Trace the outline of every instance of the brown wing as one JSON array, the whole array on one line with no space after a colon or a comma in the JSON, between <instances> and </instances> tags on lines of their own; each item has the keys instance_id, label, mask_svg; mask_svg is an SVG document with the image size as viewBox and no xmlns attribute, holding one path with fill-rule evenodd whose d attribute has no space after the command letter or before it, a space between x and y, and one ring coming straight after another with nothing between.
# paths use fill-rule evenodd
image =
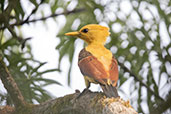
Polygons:
<instances>
[{"instance_id":1,"label":"brown wing","mask_svg":"<svg viewBox=\"0 0 171 114\"><path fill-rule=\"evenodd\" d=\"M84 76L88 76L93 79L97 82L101 84L105 85L107 84L107 80L110 80L110 83L114 86L118 85L117 84L118 78L118 65L116 60L113 56L109 71L106 71L102 63L95 58L92 54L84 49L82 50L81 51L79 55L79 60L78 65L81 71L81 72ZM109 72L109 76L108 77L107 72Z\"/></svg>"},{"instance_id":2,"label":"brown wing","mask_svg":"<svg viewBox=\"0 0 171 114\"><path fill-rule=\"evenodd\" d=\"M117 86L118 76L119 75L118 70L118 65L116 60L113 55L111 66L110 64L110 70L109 71L110 75L110 79L112 83L112 85L116 87Z\"/></svg>"},{"instance_id":3,"label":"brown wing","mask_svg":"<svg viewBox=\"0 0 171 114\"><path fill-rule=\"evenodd\" d=\"M84 76L88 76L98 83L105 85L106 83L107 78L107 74L104 68L104 67L101 62L96 59L98 58L96 58L90 53L84 49L80 52L79 56L79 60L78 65L81 71L81 72Z\"/></svg>"}]
</instances>

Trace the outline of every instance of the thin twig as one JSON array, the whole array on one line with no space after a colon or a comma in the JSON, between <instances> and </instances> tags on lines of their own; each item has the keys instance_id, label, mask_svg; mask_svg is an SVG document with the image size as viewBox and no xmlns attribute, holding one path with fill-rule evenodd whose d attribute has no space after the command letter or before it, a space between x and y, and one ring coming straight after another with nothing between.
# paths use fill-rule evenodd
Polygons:
<instances>
[{"instance_id":1,"label":"thin twig","mask_svg":"<svg viewBox=\"0 0 171 114\"><path fill-rule=\"evenodd\" d=\"M5 22L5 25L8 29L12 35L21 45L21 49L23 49L25 46L26 41L30 40L32 38L30 37L26 38L22 38L17 35L14 31L11 26L9 26L8 22Z\"/></svg>"},{"instance_id":2,"label":"thin twig","mask_svg":"<svg viewBox=\"0 0 171 114\"><path fill-rule=\"evenodd\" d=\"M5 22L5 25L14 38L16 39L21 43L22 42L22 38L18 36L17 35L12 28L8 23L9 22Z\"/></svg>"},{"instance_id":3,"label":"thin twig","mask_svg":"<svg viewBox=\"0 0 171 114\"><path fill-rule=\"evenodd\" d=\"M167 109L171 109L171 94L168 94L167 100L165 102L161 102L160 105L159 103L157 107L153 108L151 113L154 114L161 114L167 110Z\"/></svg>"},{"instance_id":4,"label":"thin twig","mask_svg":"<svg viewBox=\"0 0 171 114\"><path fill-rule=\"evenodd\" d=\"M1 15L2 21L1 19L2 22L0 23L3 23L5 27L9 30L13 37L22 44L22 47L24 47L25 43L27 40L24 39L18 36L16 36L18 35L14 32L13 27L12 28L9 24L10 17L10 13L12 10L13 9L16 7L15 1L16 2L15 0L12 0L10 1L8 6L5 10Z\"/></svg>"},{"instance_id":5,"label":"thin twig","mask_svg":"<svg viewBox=\"0 0 171 114\"><path fill-rule=\"evenodd\" d=\"M41 0L41 1L32 11L24 21L25 22L29 21L30 17L36 12L39 7L44 1L45 0Z\"/></svg>"},{"instance_id":6,"label":"thin twig","mask_svg":"<svg viewBox=\"0 0 171 114\"><path fill-rule=\"evenodd\" d=\"M52 14L50 16L44 17L38 19L28 20L26 22L26 20L16 23L10 25L11 27L18 26L25 24L26 24L39 21L47 20L47 19L61 15L65 15L74 13L78 13L86 10L83 8L79 8L81 9L76 9L71 11L67 11L62 13ZM4 27L0 27L0 30L2 30L6 28L5 25Z\"/></svg>"},{"instance_id":7,"label":"thin twig","mask_svg":"<svg viewBox=\"0 0 171 114\"><path fill-rule=\"evenodd\" d=\"M151 87L149 87L138 78L133 72L128 69L125 65L118 61L118 63L124 71L130 73L130 76L134 77L135 80L139 82L142 86L146 87L149 92L154 95L154 96L162 101L166 101L164 99L157 94L152 90L149 88Z\"/></svg>"}]
</instances>

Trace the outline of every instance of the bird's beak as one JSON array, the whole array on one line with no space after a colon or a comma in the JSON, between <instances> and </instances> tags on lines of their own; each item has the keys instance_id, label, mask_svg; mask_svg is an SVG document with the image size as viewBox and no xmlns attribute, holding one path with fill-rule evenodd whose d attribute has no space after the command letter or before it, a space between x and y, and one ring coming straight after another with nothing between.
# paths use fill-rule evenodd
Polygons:
<instances>
[{"instance_id":1,"label":"bird's beak","mask_svg":"<svg viewBox=\"0 0 171 114\"><path fill-rule=\"evenodd\" d=\"M69 32L64 34L67 36L77 36L77 37L81 34L78 32Z\"/></svg>"}]
</instances>

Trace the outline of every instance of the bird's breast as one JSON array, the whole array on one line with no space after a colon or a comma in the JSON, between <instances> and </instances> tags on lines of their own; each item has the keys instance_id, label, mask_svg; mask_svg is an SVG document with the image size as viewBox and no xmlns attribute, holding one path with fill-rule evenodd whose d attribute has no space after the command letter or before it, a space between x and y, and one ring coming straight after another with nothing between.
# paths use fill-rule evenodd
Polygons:
<instances>
[{"instance_id":1,"label":"bird's breast","mask_svg":"<svg viewBox=\"0 0 171 114\"><path fill-rule=\"evenodd\" d=\"M111 63L111 59L106 58L103 56L101 56L98 60L102 63L105 69L105 70L109 71L109 68Z\"/></svg>"},{"instance_id":2,"label":"bird's breast","mask_svg":"<svg viewBox=\"0 0 171 114\"><path fill-rule=\"evenodd\" d=\"M93 56L97 58L97 60L101 62L104 67L106 71L109 71L112 60L112 53L107 49L103 46L90 46L92 45L86 47L86 51L90 52Z\"/></svg>"}]
</instances>

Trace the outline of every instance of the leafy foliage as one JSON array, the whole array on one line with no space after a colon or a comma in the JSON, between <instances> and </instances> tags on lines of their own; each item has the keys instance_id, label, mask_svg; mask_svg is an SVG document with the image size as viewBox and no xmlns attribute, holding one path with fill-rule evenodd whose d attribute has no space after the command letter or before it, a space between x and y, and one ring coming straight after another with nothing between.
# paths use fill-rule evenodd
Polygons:
<instances>
[{"instance_id":1,"label":"leafy foliage","mask_svg":"<svg viewBox=\"0 0 171 114\"><path fill-rule=\"evenodd\" d=\"M0 28L1 32L0 45L1 52L4 56L4 60L8 66L10 71L13 75L23 94L27 101L33 102L33 99L39 102L45 101L51 97L42 87L51 84L61 84L52 80L42 78L42 75L47 72L60 71L61 61L66 55L69 58L70 66L68 73L68 85L70 85L71 74L73 61L73 58L77 45L74 38L69 39L64 36L64 33L77 30L87 24L93 23L105 25L109 27L111 33L106 47L112 51L119 63L123 64L129 70L125 70L122 66L119 67L120 71L119 78L120 76L118 87L121 94L128 97L131 101L132 105L136 108L139 113L150 113L152 108L162 102L156 95L165 100L171 90L170 82L171 78L171 23L171 17L170 13L171 0L166 0L162 1L158 0L149 0L151 1L143 0L119 0L121 1L113 0L104 1L102 0L71 0L65 1L57 0L53 1L49 0L42 0L39 2L35 0L28 0L29 3L34 6L32 12L28 15L20 1L11 0L8 5L14 9L10 17L6 14L10 14L5 9L5 1L1 0L0 5L0 17L5 17L0 19ZM60 55L58 69L52 69L41 72L39 70L45 63L34 60L31 50L31 47L28 43L22 52L19 46L22 41L15 33L15 29L19 30L19 27L12 28L13 32L11 30L8 25L15 26L22 26L26 23L36 22L36 20L32 21L30 17L32 16L36 17L39 6L49 5L52 15L57 11L62 9L66 19L66 23L58 35L59 41L60 41L56 48ZM8 95L0 94L1 98L0 101L5 101L9 104L12 104ZM42 12L42 18L38 19L38 21L42 21L54 16L45 17ZM68 13L69 11L73 11L77 9L84 9L84 12L72 12L72 14ZM9 30L13 37L7 37L5 30ZM7 15L10 21L6 24L4 19L7 18ZM11 5L15 1L17 6ZM32 66L33 63L38 65L36 66ZM149 87L153 92L153 93L149 91ZM127 93L126 89L130 91Z\"/></svg>"},{"instance_id":2,"label":"leafy foliage","mask_svg":"<svg viewBox=\"0 0 171 114\"><path fill-rule=\"evenodd\" d=\"M7 63L8 68L13 77L17 83L24 97L28 102L33 103L34 100L38 102L42 102L47 100L51 98L52 97L52 95L42 88L46 86L46 85L55 84L62 85L58 82L53 80L43 78L42 75L46 73L57 71L60 71L57 69L50 69L43 71L39 71L39 70L42 66L46 64L47 63L42 63L38 61L33 59L33 56L30 51L31 49L29 45L25 48L27 48L26 51L21 51L19 44L17 43L15 39L12 38L6 41L7 42L2 43L0 47L3 54L5 63ZM9 106L11 103L11 102L8 94L3 95L2 93L1 96L2 98L7 97L6 102ZM1 99L2 101L5 99ZM34 64L35 66L32 65Z\"/></svg>"},{"instance_id":3,"label":"leafy foliage","mask_svg":"<svg viewBox=\"0 0 171 114\"><path fill-rule=\"evenodd\" d=\"M30 103L40 103L45 101L53 97L50 93L43 88L44 87L48 85L54 84L61 85L59 82L49 79L42 77L45 73L54 72L59 71L59 69L48 69L44 71L39 70L42 66L46 64L46 62L43 63L36 60L34 58L31 52L31 47L28 43L22 51L21 46L21 44L24 40L20 43L19 37L14 36L12 37L8 35L7 31L1 30L0 35L0 53L2 53L4 62L5 62L10 72L17 83L18 86L21 91L22 94L26 100ZM23 9L21 3L18 1L15 8L14 7L13 18L11 21L14 20L19 23L24 20L24 16L26 16L26 14ZM0 104L4 104L11 105L13 104L10 97L8 93L0 92ZM3 1L1 1L1 8L0 12L6 13L4 11L4 5L7 4ZM37 4L35 0L31 0L31 1L37 8L38 2ZM3 27L4 25L5 24L1 23L0 27Z\"/></svg>"}]
</instances>

